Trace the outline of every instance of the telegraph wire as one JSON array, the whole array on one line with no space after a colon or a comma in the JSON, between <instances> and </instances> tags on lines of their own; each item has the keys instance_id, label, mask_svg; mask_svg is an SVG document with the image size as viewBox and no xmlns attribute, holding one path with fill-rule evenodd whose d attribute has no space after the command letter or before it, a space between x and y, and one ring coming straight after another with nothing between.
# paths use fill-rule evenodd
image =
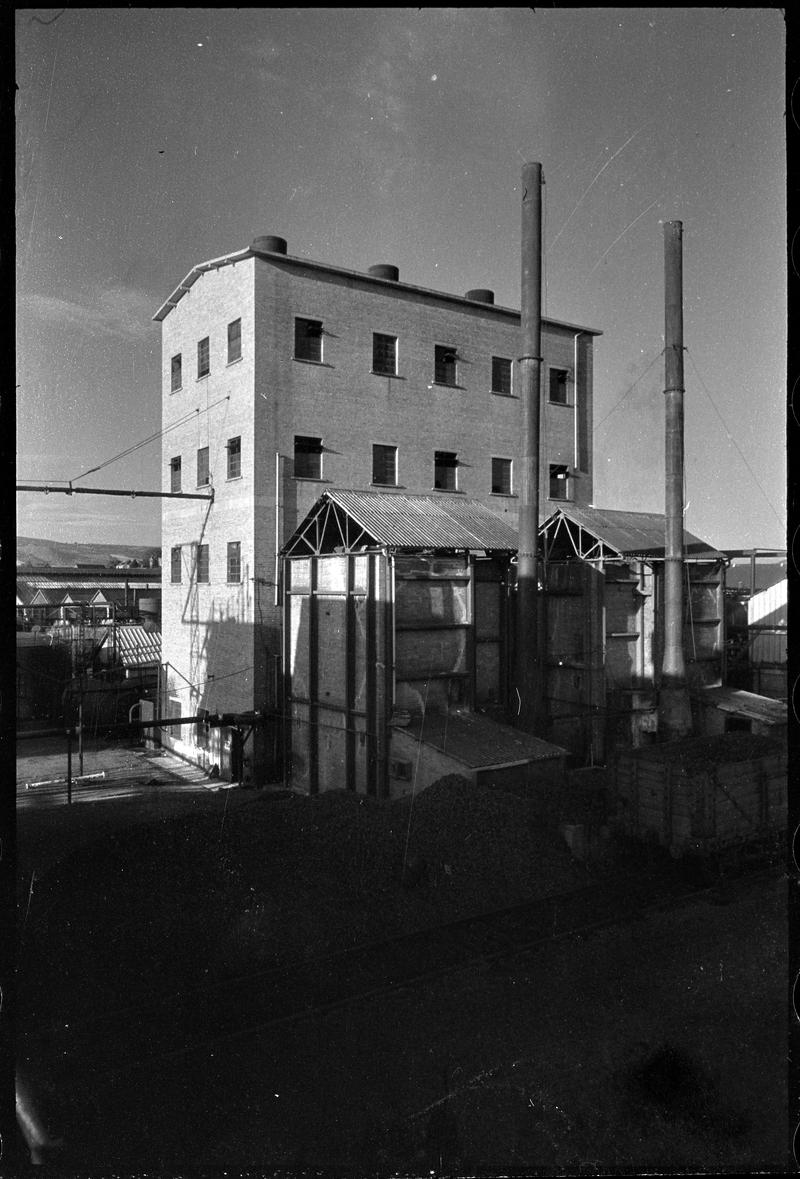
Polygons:
<instances>
[{"instance_id":1,"label":"telegraph wire","mask_svg":"<svg viewBox=\"0 0 800 1179\"><path fill-rule=\"evenodd\" d=\"M203 408L196 407L181 418L133 445L99 465L84 472L70 481L61 480L61 482L74 482L90 474L95 473L117 461L128 456L137 450L157 440L178 427L185 424L195 416L207 413L213 408L229 399L229 395ZM34 480L40 482L47 482L43 480Z\"/></svg>"},{"instance_id":2,"label":"telegraph wire","mask_svg":"<svg viewBox=\"0 0 800 1179\"><path fill-rule=\"evenodd\" d=\"M777 510L761 484L742 450L731 433L699 371L688 346L685 350L692 364L693 369L713 408L724 428L728 439L733 445L760 491L781 525L785 526L784 519Z\"/></svg>"},{"instance_id":3,"label":"telegraph wire","mask_svg":"<svg viewBox=\"0 0 800 1179\"><path fill-rule=\"evenodd\" d=\"M593 434L598 430L600 426L611 416L633 390L642 380L656 362L664 353L663 347L651 360L647 366L628 389L624 392L622 396L615 404L593 427Z\"/></svg>"}]
</instances>

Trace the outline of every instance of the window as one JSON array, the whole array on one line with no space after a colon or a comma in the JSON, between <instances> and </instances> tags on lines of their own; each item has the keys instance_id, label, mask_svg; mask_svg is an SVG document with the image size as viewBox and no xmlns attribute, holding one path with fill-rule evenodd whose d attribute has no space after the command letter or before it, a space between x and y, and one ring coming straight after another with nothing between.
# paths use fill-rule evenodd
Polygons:
<instances>
[{"instance_id":1,"label":"window","mask_svg":"<svg viewBox=\"0 0 800 1179\"><path fill-rule=\"evenodd\" d=\"M456 453L436 451L434 457L435 468L434 473L434 488L444 490L457 490L457 474L458 462Z\"/></svg>"},{"instance_id":2,"label":"window","mask_svg":"<svg viewBox=\"0 0 800 1179\"><path fill-rule=\"evenodd\" d=\"M549 469L549 498L564 500L568 498L568 483L569 473L568 466L563 464L550 464Z\"/></svg>"},{"instance_id":3,"label":"window","mask_svg":"<svg viewBox=\"0 0 800 1179\"><path fill-rule=\"evenodd\" d=\"M567 370L551 368L549 371L549 402L564 405L568 404L568 380L569 374Z\"/></svg>"},{"instance_id":4,"label":"window","mask_svg":"<svg viewBox=\"0 0 800 1179\"><path fill-rule=\"evenodd\" d=\"M197 487L207 486L210 482L209 461L209 447L204 447L197 450Z\"/></svg>"},{"instance_id":5,"label":"window","mask_svg":"<svg viewBox=\"0 0 800 1179\"><path fill-rule=\"evenodd\" d=\"M181 546L173 546L171 549L171 583L180 583L181 579L182 569L181 565L182 559L182 551Z\"/></svg>"},{"instance_id":6,"label":"window","mask_svg":"<svg viewBox=\"0 0 800 1179\"><path fill-rule=\"evenodd\" d=\"M512 363L510 359L498 357L492 357L492 366L491 389L492 393L498 393L504 395L511 395L512 389Z\"/></svg>"},{"instance_id":7,"label":"window","mask_svg":"<svg viewBox=\"0 0 800 1179\"><path fill-rule=\"evenodd\" d=\"M491 489L492 493L507 495L512 495L512 460L508 459L493 457L491 461Z\"/></svg>"},{"instance_id":8,"label":"window","mask_svg":"<svg viewBox=\"0 0 800 1179\"><path fill-rule=\"evenodd\" d=\"M228 355L227 359L228 363L235 361L240 359L242 354L241 349L241 317L228 324L227 331Z\"/></svg>"},{"instance_id":9,"label":"window","mask_svg":"<svg viewBox=\"0 0 800 1179\"><path fill-rule=\"evenodd\" d=\"M179 353L171 358L171 393L181 389L182 385L182 355Z\"/></svg>"},{"instance_id":10,"label":"window","mask_svg":"<svg viewBox=\"0 0 800 1179\"><path fill-rule=\"evenodd\" d=\"M397 485L397 447L378 444L374 444L372 448L373 455L372 460L372 484L389 485Z\"/></svg>"},{"instance_id":11,"label":"window","mask_svg":"<svg viewBox=\"0 0 800 1179\"><path fill-rule=\"evenodd\" d=\"M378 333L373 333L373 351L372 368L373 372L385 375L397 375L397 337Z\"/></svg>"},{"instance_id":12,"label":"window","mask_svg":"<svg viewBox=\"0 0 800 1179\"><path fill-rule=\"evenodd\" d=\"M294 474L296 478L322 479L322 439L304 436L295 436L294 447Z\"/></svg>"},{"instance_id":13,"label":"window","mask_svg":"<svg viewBox=\"0 0 800 1179\"><path fill-rule=\"evenodd\" d=\"M434 377L435 383L443 385L456 385L456 350L451 347L435 345L435 372Z\"/></svg>"},{"instance_id":14,"label":"window","mask_svg":"<svg viewBox=\"0 0 800 1179\"><path fill-rule=\"evenodd\" d=\"M227 447L227 479L235 479L241 477L241 437L237 436L228 440Z\"/></svg>"},{"instance_id":15,"label":"window","mask_svg":"<svg viewBox=\"0 0 800 1179\"><path fill-rule=\"evenodd\" d=\"M170 461L170 492L177 493L181 492L181 456L175 456Z\"/></svg>"},{"instance_id":16,"label":"window","mask_svg":"<svg viewBox=\"0 0 800 1179\"><path fill-rule=\"evenodd\" d=\"M241 582L241 542L229 542L227 545L227 582Z\"/></svg>"},{"instance_id":17,"label":"window","mask_svg":"<svg viewBox=\"0 0 800 1179\"><path fill-rule=\"evenodd\" d=\"M322 362L322 342L323 330L321 321L300 318L295 318L295 359L317 362Z\"/></svg>"},{"instance_id":18,"label":"window","mask_svg":"<svg viewBox=\"0 0 800 1179\"><path fill-rule=\"evenodd\" d=\"M209 583L209 548L208 544L198 544L196 551L196 579L198 583Z\"/></svg>"},{"instance_id":19,"label":"window","mask_svg":"<svg viewBox=\"0 0 800 1179\"><path fill-rule=\"evenodd\" d=\"M209 337L206 337L199 341L197 347L197 375L198 379L208 375L210 371L210 344Z\"/></svg>"}]
</instances>

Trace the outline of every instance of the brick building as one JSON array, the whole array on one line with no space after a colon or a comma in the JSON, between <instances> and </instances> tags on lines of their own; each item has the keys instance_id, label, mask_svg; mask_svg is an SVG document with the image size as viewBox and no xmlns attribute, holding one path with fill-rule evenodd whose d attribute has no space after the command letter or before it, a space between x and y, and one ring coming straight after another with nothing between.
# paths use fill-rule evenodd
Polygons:
<instances>
[{"instance_id":1,"label":"brick building","mask_svg":"<svg viewBox=\"0 0 800 1179\"><path fill-rule=\"evenodd\" d=\"M248 248L195 266L155 314L162 325L163 489L213 492L213 501L163 500L163 714L175 715L272 709L278 705L281 645L278 579L280 547L326 487L376 489L386 493L458 492L484 503L515 527L517 522L517 470L521 452L521 409L517 391L520 312L495 305L492 292L483 289L456 296L401 283L396 267L381 264L363 274L289 255L284 239L261 236ZM543 518L564 502L587 505L592 499L592 359L595 330L547 319L543 322L541 504ZM185 725L163 736L183 753L224 769L230 750L224 732ZM257 732L245 753L250 772L260 779L269 774L273 754L269 732Z\"/></svg>"}]
</instances>

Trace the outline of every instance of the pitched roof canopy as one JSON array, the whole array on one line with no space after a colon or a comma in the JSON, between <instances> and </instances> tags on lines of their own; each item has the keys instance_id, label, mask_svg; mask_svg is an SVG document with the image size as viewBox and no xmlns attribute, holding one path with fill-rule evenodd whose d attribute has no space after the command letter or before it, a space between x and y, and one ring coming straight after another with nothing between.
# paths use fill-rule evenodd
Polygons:
<instances>
[{"instance_id":1,"label":"pitched roof canopy","mask_svg":"<svg viewBox=\"0 0 800 1179\"><path fill-rule=\"evenodd\" d=\"M424 495L333 489L325 492L283 547L284 555L300 556L338 551L349 552L364 549L385 548L399 551L437 550L514 552L517 547L517 531L480 501L446 493Z\"/></svg>"},{"instance_id":2,"label":"pitched roof canopy","mask_svg":"<svg viewBox=\"0 0 800 1179\"><path fill-rule=\"evenodd\" d=\"M664 514L609 510L587 507L570 506L558 510L547 519L540 528L546 556L552 550L557 540L567 541L577 556L587 560L638 557L663 560L665 550L665 518ZM726 556L684 528L684 559L692 561L711 561L724 560Z\"/></svg>"}]
</instances>

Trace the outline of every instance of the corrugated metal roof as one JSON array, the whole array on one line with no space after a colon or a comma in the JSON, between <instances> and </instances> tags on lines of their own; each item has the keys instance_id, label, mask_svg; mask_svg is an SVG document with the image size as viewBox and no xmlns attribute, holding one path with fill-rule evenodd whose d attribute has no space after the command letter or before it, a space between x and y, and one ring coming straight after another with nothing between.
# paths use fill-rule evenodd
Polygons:
<instances>
[{"instance_id":1,"label":"corrugated metal roof","mask_svg":"<svg viewBox=\"0 0 800 1179\"><path fill-rule=\"evenodd\" d=\"M116 640L116 651L124 666L128 667L153 665L161 663L161 636L159 632L152 631L137 625L116 626L116 639L114 637L114 632L110 630L106 644L107 649L111 648Z\"/></svg>"},{"instance_id":2,"label":"corrugated metal roof","mask_svg":"<svg viewBox=\"0 0 800 1179\"><path fill-rule=\"evenodd\" d=\"M129 580L124 575L102 578L71 577L60 576L56 577L39 574L31 575L22 575L18 573L16 579L17 589L20 593L24 587L29 590L59 590L63 593L73 590L101 590L107 593L117 591L124 593L127 582L128 590L160 590L162 586L160 578L155 581Z\"/></svg>"},{"instance_id":3,"label":"corrugated metal roof","mask_svg":"<svg viewBox=\"0 0 800 1179\"><path fill-rule=\"evenodd\" d=\"M480 501L455 494L412 495L400 493L383 493L333 488L322 496L343 509L381 545L398 549L449 549L482 551L487 550L514 551L517 547L517 532L502 518L496 515Z\"/></svg>"},{"instance_id":4,"label":"corrugated metal roof","mask_svg":"<svg viewBox=\"0 0 800 1179\"><path fill-rule=\"evenodd\" d=\"M788 723L788 707L786 702L743 690L722 686L698 688L694 693L698 699L706 700L722 711L767 724L784 725Z\"/></svg>"},{"instance_id":5,"label":"corrugated metal roof","mask_svg":"<svg viewBox=\"0 0 800 1179\"><path fill-rule=\"evenodd\" d=\"M545 521L545 526L560 515L583 528L618 552L620 556L647 554L654 556L663 556L665 545L665 514L611 510L589 507L570 506L560 509ZM684 550L686 556L706 558L710 560L725 559L723 554L684 528Z\"/></svg>"}]
</instances>

